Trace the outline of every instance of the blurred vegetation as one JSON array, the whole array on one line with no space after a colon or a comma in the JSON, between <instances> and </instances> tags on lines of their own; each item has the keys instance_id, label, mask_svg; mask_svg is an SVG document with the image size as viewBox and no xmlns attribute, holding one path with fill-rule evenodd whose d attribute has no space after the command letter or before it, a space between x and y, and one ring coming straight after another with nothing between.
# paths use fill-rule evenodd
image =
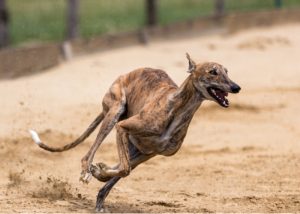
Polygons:
<instances>
[{"instance_id":1,"label":"blurred vegetation","mask_svg":"<svg viewBox=\"0 0 300 214\"><path fill-rule=\"evenodd\" d=\"M259 10L274 9L274 0L225 0L226 4L225 2L226 11L229 12L233 12L242 11L240 12L255 10ZM287 8L300 7L300 0L282 0L282 6L283 8Z\"/></svg>"},{"instance_id":2,"label":"blurred vegetation","mask_svg":"<svg viewBox=\"0 0 300 214\"><path fill-rule=\"evenodd\" d=\"M64 40L66 19L66 0L7 0L8 5L11 16L11 26L10 24L11 40L14 46L23 42L50 41L60 41ZM143 26L145 22L145 18L144 11L145 11L144 0L81 0L80 5L80 35L85 38L106 33L112 33L137 29ZM203 16L212 15L214 11L214 0L158 0L158 8L159 24L165 24L190 19ZM240 11L259 10L271 9L274 8L274 0L225 0L226 10L227 13ZM300 0L282 0L283 8L290 7L300 6Z\"/></svg>"},{"instance_id":3,"label":"blurred vegetation","mask_svg":"<svg viewBox=\"0 0 300 214\"><path fill-rule=\"evenodd\" d=\"M66 2L62 0L7 0L9 12L10 12L10 31L11 41L13 45L18 44L25 41L27 42L36 41L53 41L62 40L64 37L66 21L66 17L65 13L66 9Z\"/></svg>"}]
</instances>

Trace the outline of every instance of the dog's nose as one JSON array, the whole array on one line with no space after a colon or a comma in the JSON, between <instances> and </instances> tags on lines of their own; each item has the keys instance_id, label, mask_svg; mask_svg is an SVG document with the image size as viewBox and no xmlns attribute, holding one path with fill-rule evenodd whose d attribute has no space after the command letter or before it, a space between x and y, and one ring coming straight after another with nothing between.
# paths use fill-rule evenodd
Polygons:
<instances>
[{"instance_id":1,"label":"dog's nose","mask_svg":"<svg viewBox=\"0 0 300 214\"><path fill-rule=\"evenodd\" d=\"M231 86L231 89L232 93L238 93L241 89L239 85L235 84Z\"/></svg>"}]
</instances>

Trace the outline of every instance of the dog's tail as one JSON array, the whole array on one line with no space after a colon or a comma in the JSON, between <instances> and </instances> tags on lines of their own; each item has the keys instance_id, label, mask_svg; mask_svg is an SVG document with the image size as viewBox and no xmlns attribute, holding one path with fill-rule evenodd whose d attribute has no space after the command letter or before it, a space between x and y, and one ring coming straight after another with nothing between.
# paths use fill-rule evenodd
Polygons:
<instances>
[{"instance_id":1,"label":"dog's tail","mask_svg":"<svg viewBox=\"0 0 300 214\"><path fill-rule=\"evenodd\" d=\"M97 117L90 125L87 129L79 138L72 142L64 146L60 147L51 147L43 143L42 142L36 132L32 130L29 130L30 134L31 134L32 138L37 145L43 149L52 152L62 152L71 149L75 147L84 141L96 128L101 122L103 120L104 116L103 112L102 114L101 112Z\"/></svg>"}]
</instances>

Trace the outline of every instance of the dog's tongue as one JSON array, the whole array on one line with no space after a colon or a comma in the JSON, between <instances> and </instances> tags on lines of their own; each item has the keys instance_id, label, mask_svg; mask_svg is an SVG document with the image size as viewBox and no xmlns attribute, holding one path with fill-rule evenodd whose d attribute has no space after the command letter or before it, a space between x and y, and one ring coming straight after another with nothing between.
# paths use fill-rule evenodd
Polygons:
<instances>
[{"instance_id":1,"label":"dog's tongue","mask_svg":"<svg viewBox=\"0 0 300 214\"><path fill-rule=\"evenodd\" d=\"M228 96L228 93L220 90L217 90L216 93L218 96L224 98L226 96Z\"/></svg>"}]
</instances>

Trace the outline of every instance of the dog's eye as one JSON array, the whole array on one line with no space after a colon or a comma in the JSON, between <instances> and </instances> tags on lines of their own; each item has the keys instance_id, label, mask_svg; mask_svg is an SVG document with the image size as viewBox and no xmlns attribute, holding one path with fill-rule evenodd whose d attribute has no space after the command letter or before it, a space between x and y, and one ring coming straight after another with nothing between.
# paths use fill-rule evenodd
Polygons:
<instances>
[{"instance_id":1,"label":"dog's eye","mask_svg":"<svg viewBox=\"0 0 300 214\"><path fill-rule=\"evenodd\" d=\"M213 75L218 75L217 70L215 69L213 69L208 72Z\"/></svg>"}]
</instances>

